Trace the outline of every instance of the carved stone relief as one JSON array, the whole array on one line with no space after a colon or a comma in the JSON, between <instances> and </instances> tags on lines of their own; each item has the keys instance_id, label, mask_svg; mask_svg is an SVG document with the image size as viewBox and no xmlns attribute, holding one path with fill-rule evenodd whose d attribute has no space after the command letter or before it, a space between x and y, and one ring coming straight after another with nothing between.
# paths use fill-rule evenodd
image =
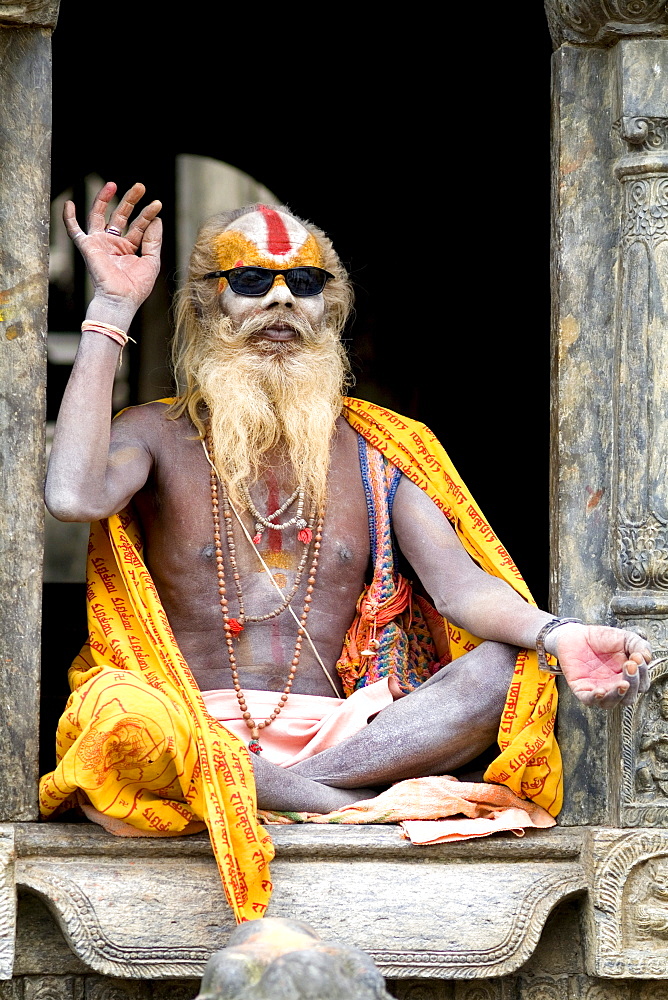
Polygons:
<instances>
[{"instance_id":1,"label":"carved stone relief","mask_svg":"<svg viewBox=\"0 0 668 1000\"><path fill-rule=\"evenodd\" d=\"M632 1000L660 1000L668 1000L668 984L649 985L643 984L638 984L638 990L632 994Z\"/></svg>"},{"instance_id":2,"label":"carved stone relief","mask_svg":"<svg viewBox=\"0 0 668 1000\"><path fill-rule=\"evenodd\" d=\"M571 991L568 1000L639 1000L639 995L635 992L636 984L631 984L624 982L603 982L592 980L587 977L579 977L571 983ZM652 988L656 987L657 983L652 983Z\"/></svg>"},{"instance_id":3,"label":"carved stone relief","mask_svg":"<svg viewBox=\"0 0 668 1000\"><path fill-rule=\"evenodd\" d=\"M199 991L199 980L173 980L165 982L117 979L97 976L37 975L17 977L0 985L0 1000L194 1000ZM435 996L433 1000L441 1000L440 996Z\"/></svg>"},{"instance_id":4,"label":"carved stone relief","mask_svg":"<svg viewBox=\"0 0 668 1000\"><path fill-rule=\"evenodd\" d=\"M524 1000L570 1000L569 977L559 977L542 976L535 978L526 977L522 979L520 997Z\"/></svg>"},{"instance_id":5,"label":"carved stone relief","mask_svg":"<svg viewBox=\"0 0 668 1000\"><path fill-rule=\"evenodd\" d=\"M668 303L668 159L663 170L664 154L648 173L641 153L636 164L634 157L626 157L616 171L622 183L624 203L621 228L615 359L615 434L614 507L616 511L616 547L615 572L623 592L650 591L664 593L668 588L668 508L665 489L668 422L662 415L668 411L668 396L661 373L664 369L666 348L663 315ZM636 149L647 144L660 148L666 139L666 119L622 119L618 124L619 134Z\"/></svg>"},{"instance_id":6,"label":"carved stone relief","mask_svg":"<svg viewBox=\"0 0 668 1000\"><path fill-rule=\"evenodd\" d=\"M473 983L460 982L455 985L454 1000L514 1000L518 997L517 982L514 978L509 977L501 979L480 981Z\"/></svg>"},{"instance_id":7,"label":"carved stone relief","mask_svg":"<svg viewBox=\"0 0 668 1000\"><path fill-rule=\"evenodd\" d=\"M271 915L289 917L297 914L324 934L336 935L343 921L348 942L361 946L376 962L383 975L390 978L485 978L514 972L534 951L548 914L560 900L586 888L585 872L576 856L549 861L549 840L544 838L542 856L521 863L479 860L453 865L425 865L415 859L376 853L372 864L357 857L320 856L314 876L313 856L279 856L271 869L276 890ZM141 876L132 857L33 856L18 860L16 884L38 895L48 904L74 954L95 972L120 977L160 977L201 975L209 955L224 944L232 927L219 887L219 879L213 858L189 857L187 868L176 858L143 858ZM425 897L448 899L447 933L424 906ZM486 938L481 942L478 927L484 914ZM322 892L322 885L336 886L336 892ZM367 899L363 912L359 912L359 898Z\"/></svg>"},{"instance_id":8,"label":"carved stone relief","mask_svg":"<svg viewBox=\"0 0 668 1000\"><path fill-rule=\"evenodd\" d=\"M629 946L642 947L647 942L652 942L653 948L668 949L668 856L659 856L636 866L629 875L625 895L629 905L624 917L623 938Z\"/></svg>"},{"instance_id":9,"label":"carved stone relief","mask_svg":"<svg viewBox=\"0 0 668 1000\"><path fill-rule=\"evenodd\" d=\"M86 991L85 996L86 1000L152 1000L151 982L138 982L91 977L86 982Z\"/></svg>"},{"instance_id":10,"label":"carved stone relief","mask_svg":"<svg viewBox=\"0 0 668 1000\"><path fill-rule=\"evenodd\" d=\"M668 648L668 507L665 483L668 472L668 387L662 373L668 368L668 340L664 321L668 304L668 117L628 116L615 121L614 128L628 151L615 165L615 174L622 188L616 311L613 416L614 457L613 486L614 533L612 562L619 589L612 601L612 610L621 625L645 632L657 654ZM644 12L666 19L666 4L657 5L641 0L635 5L615 3L615 8L642 17ZM654 790L650 761L636 788L646 801ZM575 7L581 20L594 4L562 4L572 21ZM624 766L628 772L629 759L638 749L625 731ZM635 797L629 788L630 775L625 773L625 798L628 803ZM634 825L651 822L648 816L632 821ZM626 730L632 717L625 713ZM650 757L660 752L645 748Z\"/></svg>"},{"instance_id":11,"label":"carved stone relief","mask_svg":"<svg viewBox=\"0 0 668 1000\"><path fill-rule=\"evenodd\" d=\"M2 825L0 829L0 980L11 979L13 971L15 944L16 910L16 899L14 879L14 839L13 828L9 825Z\"/></svg>"},{"instance_id":12,"label":"carved stone relief","mask_svg":"<svg viewBox=\"0 0 668 1000\"><path fill-rule=\"evenodd\" d=\"M613 128L626 143L633 149L652 151L668 148L668 118L662 117L641 117L623 117L613 124Z\"/></svg>"},{"instance_id":13,"label":"carved stone relief","mask_svg":"<svg viewBox=\"0 0 668 1000\"><path fill-rule=\"evenodd\" d=\"M653 667L651 688L647 695L631 706L624 708L622 719L622 778L621 799L622 821L625 826L668 826L668 660L664 660Z\"/></svg>"},{"instance_id":14,"label":"carved stone relief","mask_svg":"<svg viewBox=\"0 0 668 1000\"><path fill-rule=\"evenodd\" d=\"M387 988L397 1000L455 1000L454 986L451 982L434 980L428 981L395 980L387 982Z\"/></svg>"},{"instance_id":15,"label":"carved stone relief","mask_svg":"<svg viewBox=\"0 0 668 1000\"><path fill-rule=\"evenodd\" d=\"M593 929L592 937L594 970L601 977L646 978L664 979L668 965L668 832L654 830L642 830L630 832L603 830L594 834L592 844L594 875L588 906ZM656 998L656 991L649 996Z\"/></svg>"},{"instance_id":16,"label":"carved stone relief","mask_svg":"<svg viewBox=\"0 0 668 1000\"><path fill-rule=\"evenodd\" d=\"M71 976L33 976L23 979L23 1000L85 1000L84 980L79 977Z\"/></svg>"},{"instance_id":17,"label":"carved stone relief","mask_svg":"<svg viewBox=\"0 0 668 1000\"><path fill-rule=\"evenodd\" d=\"M665 0L545 0L546 13L554 45L558 47L565 42L573 44L603 45L612 43L621 37L664 37L668 32L668 18Z\"/></svg>"}]
</instances>

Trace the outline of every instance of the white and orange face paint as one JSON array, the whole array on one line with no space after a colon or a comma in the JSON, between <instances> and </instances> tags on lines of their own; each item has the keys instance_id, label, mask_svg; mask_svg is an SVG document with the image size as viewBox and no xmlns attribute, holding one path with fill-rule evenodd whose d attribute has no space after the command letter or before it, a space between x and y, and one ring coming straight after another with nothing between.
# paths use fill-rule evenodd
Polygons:
<instances>
[{"instance_id":1,"label":"white and orange face paint","mask_svg":"<svg viewBox=\"0 0 668 1000\"><path fill-rule=\"evenodd\" d=\"M213 248L219 270L229 270L235 267L252 266L281 269L303 266L322 266L321 255L315 238L295 218L262 204L258 210L249 213L234 221L233 227L224 231L213 239ZM219 292L223 292L227 286L227 280L222 277L219 281ZM284 283L284 276L278 276L276 282Z\"/></svg>"}]
</instances>

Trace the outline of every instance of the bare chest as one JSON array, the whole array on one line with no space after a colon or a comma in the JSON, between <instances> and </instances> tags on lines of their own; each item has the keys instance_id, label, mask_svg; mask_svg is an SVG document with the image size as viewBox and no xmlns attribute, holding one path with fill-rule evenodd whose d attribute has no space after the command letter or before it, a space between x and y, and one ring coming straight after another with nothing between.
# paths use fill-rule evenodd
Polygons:
<instances>
[{"instance_id":1,"label":"bare chest","mask_svg":"<svg viewBox=\"0 0 668 1000\"><path fill-rule=\"evenodd\" d=\"M170 446L159 456L152 481L135 499L145 537L147 562L182 651L202 689L231 686L222 623L218 556L222 556L225 594L230 616L245 616L246 625L236 641L236 655L249 687L260 689L281 689L286 668L293 658L297 623L309 602L308 629L320 656L332 671L352 619L369 565L369 531L365 492L361 477L356 433L343 422L332 445L328 498L317 565L313 564L314 547L300 538L296 523L279 532L261 525L261 541L254 545L250 539L257 536L257 519L247 511L221 513L220 543L215 541L209 466L201 443L176 432ZM266 518L289 499L295 485L281 466L272 469L250 490L254 509ZM302 650L299 679L293 690L303 693L333 694L309 646ZM276 521L283 524L296 516L298 503L294 501ZM291 594L289 606L280 609Z\"/></svg>"}]
</instances>

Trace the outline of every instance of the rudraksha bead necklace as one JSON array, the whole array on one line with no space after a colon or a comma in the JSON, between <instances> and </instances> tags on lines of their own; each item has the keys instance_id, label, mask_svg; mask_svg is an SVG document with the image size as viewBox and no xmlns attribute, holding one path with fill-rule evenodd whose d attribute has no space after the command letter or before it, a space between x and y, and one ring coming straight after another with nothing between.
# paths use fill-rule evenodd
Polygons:
<instances>
[{"instance_id":1,"label":"rudraksha bead necklace","mask_svg":"<svg viewBox=\"0 0 668 1000\"><path fill-rule=\"evenodd\" d=\"M277 718L288 699L300 660L302 644L316 580L324 519L324 512L320 512L315 529L312 560L308 578L303 610L300 618L293 656L286 684L276 706L267 719L257 723L251 716L240 684L234 648L234 636L243 629L243 624L230 616L226 590L220 518L218 479L212 459L212 446L208 434L206 444L211 464L210 473L211 499L219 599L233 685L242 716L251 734L249 750L255 753L262 752L259 740L260 730L269 726ZM221 482L221 491L223 495L223 515L225 522L229 558L241 611L243 599L232 528L231 514L226 490ZM275 616L288 607L298 587L297 583L291 595L281 608L265 616L245 617L245 621L260 621ZM301 580L311 539L304 543L304 553L298 571ZM311 537L315 515L313 511L309 523Z\"/></svg>"}]
</instances>

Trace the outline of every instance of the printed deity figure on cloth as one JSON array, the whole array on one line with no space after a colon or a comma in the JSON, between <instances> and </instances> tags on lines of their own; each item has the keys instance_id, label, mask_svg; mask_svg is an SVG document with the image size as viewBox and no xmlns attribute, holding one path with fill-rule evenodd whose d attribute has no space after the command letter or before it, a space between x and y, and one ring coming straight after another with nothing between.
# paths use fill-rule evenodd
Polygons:
<instances>
[{"instance_id":1,"label":"printed deity figure on cloth","mask_svg":"<svg viewBox=\"0 0 668 1000\"><path fill-rule=\"evenodd\" d=\"M115 185L107 182L97 196L84 232L69 201L64 212L67 230L85 259L94 290L56 428L46 487L47 506L62 521L91 521L87 587L89 638L69 671L72 693L57 731L57 767L41 780L40 801L44 817L76 807L115 835L172 836L208 829L228 899L238 921L262 917L269 899L272 843L262 822L404 822L411 837L421 825L447 839L498 829L552 825L562 802L561 764L554 733L557 704L554 672L562 672L573 693L588 706L606 708L628 704L648 688L649 645L635 633L556 617L537 609L520 574L433 434L421 423L346 394L351 375L340 337L353 304L350 280L326 234L286 209L255 204L213 217L200 230L176 309L173 355L175 396L110 415L114 376L134 313L150 293L159 270L161 225L157 200L135 212L145 188L136 183L109 214Z\"/></svg>"}]
</instances>

